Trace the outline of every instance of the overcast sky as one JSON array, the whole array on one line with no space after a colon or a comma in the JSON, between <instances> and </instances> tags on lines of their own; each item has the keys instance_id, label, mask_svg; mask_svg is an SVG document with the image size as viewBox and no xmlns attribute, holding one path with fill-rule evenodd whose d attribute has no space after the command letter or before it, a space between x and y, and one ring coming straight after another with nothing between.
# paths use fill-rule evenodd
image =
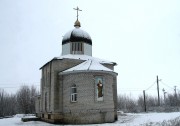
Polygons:
<instances>
[{"instance_id":1,"label":"overcast sky","mask_svg":"<svg viewBox=\"0 0 180 126\"><path fill-rule=\"evenodd\" d=\"M61 55L62 47L61 45L62 37L65 33L74 28L73 25L76 19L76 12L72 9L78 6L83 11L79 13L79 19L81 23L81 28L89 33L92 39L93 49L93 56L96 57L116 62L118 64L115 69L118 74L118 94L122 93L131 94L142 94L142 90L146 89L153 84L155 85L147 92L151 94L156 93L156 88L155 83L157 74L161 80L160 85L160 91L163 87L168 93L173 92L173 87L176 85L179 90L180 88L180 0L95 0L86 1L84 0L0 0L0 60L0 88L4 88L7 92L14 92L18 89L20 85L25 84L30 85L34 84L38 87L40 81L41 75L40 67L54 57Z\"/></svg>"}]
</instances>

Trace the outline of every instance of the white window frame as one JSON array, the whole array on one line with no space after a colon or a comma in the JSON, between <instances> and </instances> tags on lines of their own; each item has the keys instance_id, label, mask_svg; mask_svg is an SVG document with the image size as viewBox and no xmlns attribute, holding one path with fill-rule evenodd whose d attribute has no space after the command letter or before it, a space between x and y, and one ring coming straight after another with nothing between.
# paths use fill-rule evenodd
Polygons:
<instances>
[{"instance_id":1,"label":"white window frame","mask_svg":"<svg viewBox=\"0 0 180 126\"><path fill-rule=\"evenodd\" d=\"M72 86L71 89L71 102L77 102L77 90L76 86ZM74 91L75 91L75 92L74 93Z\"/></svg>"}]
</instances>

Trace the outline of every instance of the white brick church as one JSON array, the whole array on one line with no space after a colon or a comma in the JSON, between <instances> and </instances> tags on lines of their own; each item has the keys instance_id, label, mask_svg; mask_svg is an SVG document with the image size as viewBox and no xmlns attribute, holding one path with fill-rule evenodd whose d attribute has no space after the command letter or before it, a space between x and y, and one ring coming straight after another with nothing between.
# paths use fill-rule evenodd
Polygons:
<instances>
[{"instance_id":1,"label":"white brick church","mask_svg":"<svg viewBox=\"0 0 180 126\"><path fill-rule=\"evenodd\" d=\"M113 122L117 120L117 73L113 71L116 63L104 60L98 58L92 57L92 40L89 34L81 29L81 26L77 15L77 19L74 25L74 29L68 32L63 36L62 45L62 55L54 58L46 63L40 68L42 72L40 94L36 100L36 116L41 118L42 120L53 123L72 124L83 124L104 123L108 123ZM78 14L79 9L80 8L76 8L77 12Z\"/></svg>"}]
</instances>

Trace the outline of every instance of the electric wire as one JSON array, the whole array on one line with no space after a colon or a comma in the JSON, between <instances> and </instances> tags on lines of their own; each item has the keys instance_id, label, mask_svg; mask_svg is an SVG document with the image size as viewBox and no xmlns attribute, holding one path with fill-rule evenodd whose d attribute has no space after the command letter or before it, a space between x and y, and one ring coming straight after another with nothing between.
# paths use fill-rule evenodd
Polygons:
<instances>
[{"instance_id":1,"label":"electric wire","mask_svg":"<svg viewBox=\"0 0 180 126\"><path fill-rule=\"evenodd\" d=\"M173 88L161 81L162 84L169 88L174 90L174 88Z\"/></svg>"},{"instance_id":2,"label":"electric wire","mask_svg":"<svg viewBox=\"0 0 180 126\"><path fill-rule=\"evenodd\" d=\"M149 90L153 85L154 87L154 85L156 81L152 84L152 85L148 87L145 91Z\"/></svg>"}]
</instances>

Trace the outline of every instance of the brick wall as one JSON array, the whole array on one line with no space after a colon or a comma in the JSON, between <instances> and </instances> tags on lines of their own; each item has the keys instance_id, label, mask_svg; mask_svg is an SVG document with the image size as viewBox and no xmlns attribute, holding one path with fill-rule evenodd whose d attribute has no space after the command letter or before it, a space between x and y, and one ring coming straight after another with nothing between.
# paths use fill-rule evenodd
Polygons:
<instances>
[{"instance_id":1,"label":"brick wall","mask_svg":"<svg viewBox=\"0 0 180 126\"><path fill-rule=\"evenodd\" d=\"M55 59L48 63L42 68L41 89L41 108L40 108L42 112L58 112L62 110L59 106L61 103L61 99L58 98L62 97L60 95L61 91L60 93L61 87L60 89L61 84L60 83L58 74L59 72L67 69L74 66L79 64L83 62L82 60L69 59L65 59L61 60ZM45 107L45 93L47 93L47 104L45 109Z\"/></svg>"},{"instance_id":2,"label":"brick wall","mask_svg":"<svg viewBox=\"0 0 180 126\"><path fill-rule=\"evenodd\" d=\"M115 121L115 114L116 112L114 111L115 107L114 103L113 86L113 80L114 76L110 74L89 72L87 73L83 73L64 75L63 84L63 110L65 122L72 123L84 123L88 121L90 123L94 123L111 122ZM95 76L102 76L104 80L104 85L103 90L104 92L103 101L97 101L96 95L96 91L95 80L94 81ZM77 102L71 102L70 98L71 90L71 86L73 85L76 84L77 88Z\"/></svg>"}]
</instances>

